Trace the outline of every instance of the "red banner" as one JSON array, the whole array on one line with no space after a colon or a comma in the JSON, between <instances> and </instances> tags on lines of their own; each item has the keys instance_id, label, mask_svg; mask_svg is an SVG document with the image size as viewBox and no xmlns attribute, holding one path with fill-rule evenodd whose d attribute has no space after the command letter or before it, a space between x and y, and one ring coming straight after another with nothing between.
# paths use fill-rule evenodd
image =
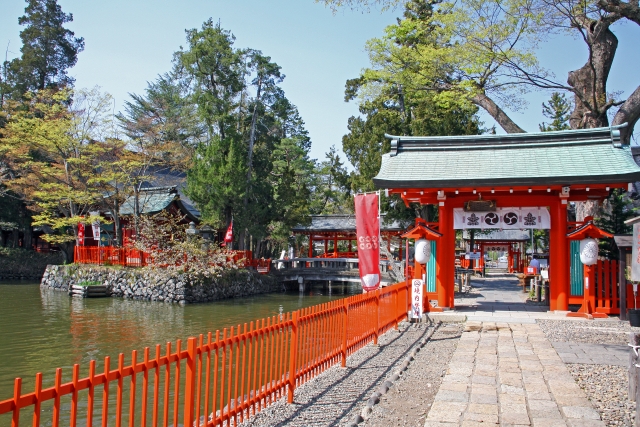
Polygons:
<instances>
[{"instance_id":1,"label":"red banner","mask_svg":"<svg viewBox=\"0 0 640 427\"><path fill-rule=\"evenodd\" d=\"M233 219L232 219L230 224L229 225L224 238L224 244L221 246L226 246L226 244L232 242L233 240Z\"/></svg>"},{"instance_id":2,"label":"red banner","mask_svg":"<svg viewBox=\"0 0 640 427\"><path fill-rule=\"evenodd\" d=\"M378 194L368 194L362 195L355 195L356 233L357 233L358 249L359 269L363 290L366 292L378 289L380 281L379 254L379 229L378 206Z\"/></svg>"},{"instance_id":3,"label":"red banner","mask_svg":"<svg viewBox=\"0 0 640 427\"><path fill-rule=\"evenodd\" d=\"M85 227L84 223L78 223L78 245L80 246L84 246L85 231Z\"/></svg>"}]
</instances>

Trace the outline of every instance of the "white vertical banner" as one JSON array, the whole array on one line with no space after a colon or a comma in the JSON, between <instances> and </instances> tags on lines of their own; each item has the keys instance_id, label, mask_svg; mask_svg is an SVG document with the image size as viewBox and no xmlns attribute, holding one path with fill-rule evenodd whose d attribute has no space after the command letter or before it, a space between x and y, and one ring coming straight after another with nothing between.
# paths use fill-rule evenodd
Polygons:
<instances>
[{"instance_id":1,"label":"white vertical banner","mask_svg":"<svg viewBox=\"0 0 640 427\"><path fill-rule=\"evenodd\" d=\"M411 306L411 319L421 319L423 314L423 295L424 281L419 279L412 279Z\"/></svg>"},{"instance_id":2,"label":"white vertical banner","mask_svg":"<svg viewBox=\"0 0 640 427\"><path fill-rule=\"evenodd\" d=\"M100 222L99 217L100 213L99 211L95 211L93 212L89 212L90 216L94 217L92 221L92 228L93 236L94 240L100 240Z\"/></svg>"},{"instance_id":3,"label":"white vertical banner","mask_svg":"<svg viewBox=\"0 0 640 427\"><path fill-rule=\"evenodd\" d=\"M633 226L632 256L631 261L631 276L630 280L634 282L640 281L640 223L634 223Z\"/></svg>"}]
</instances>

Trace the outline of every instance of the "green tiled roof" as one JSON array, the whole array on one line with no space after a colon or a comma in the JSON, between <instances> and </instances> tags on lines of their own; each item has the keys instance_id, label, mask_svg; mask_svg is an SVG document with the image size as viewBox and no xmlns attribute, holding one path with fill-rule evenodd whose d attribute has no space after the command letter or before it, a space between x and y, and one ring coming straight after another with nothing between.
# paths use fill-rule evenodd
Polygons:
<instances>
[{"instance_id":1,"label":"green tiled roof","mask_svg":"<svg viewBox=\"0 0 640 427\"><path fill-rule=\"evenodd\" d=\"M377 188L435 188L504 185L555 185L632 182L640 180L640 168L632 158L630 147L619 143L619 127L537 133L451 137L404 137L387 135L392 141L392 152L383 155L380 172L373 180Z\"/></svg>"},{"instance_id":2,"label":"green tiled roof","mask_svg":"<svg viewBox=\"0 0 640 427\"><path fill-rule=\"evenodd\" d=\"M141 192L139 196L139 210L141 214L151 214L159 212L168 207L178 196L175 192L172 193L166 192L158 192L154 193L146 192ZM127 198L120 209L120 215L130 215L134 213L134 196Z\"/></svg>"}]
</instances>

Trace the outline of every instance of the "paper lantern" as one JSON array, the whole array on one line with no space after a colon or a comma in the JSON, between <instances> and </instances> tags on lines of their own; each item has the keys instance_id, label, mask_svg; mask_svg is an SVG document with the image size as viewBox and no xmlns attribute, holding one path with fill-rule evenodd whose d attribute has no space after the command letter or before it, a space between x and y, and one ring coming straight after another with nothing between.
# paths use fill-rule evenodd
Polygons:
<instances>
[{"instance_id":1,"label":"paper lantern","mask_svg":"<svg viewBox=\"0 0 640 427\"><path fill-rule=\"evenodd\" d=\"M420 264L425 264L429 261L431 254L431 247L430 242L425 239L420 239L416 241L415 250L415 260Z\"/></svg>"},{"instance_id":2,"label":"paper lantern","mask_svg":"<svg viewBox=\"0 0 640 427\"><path fill-rule=\"evenodd\" d=\"M591 238L587 238L580 241L580 261L585 265L593 265L597 263L598 259L598 244L596 240Z\"/></svg>"}]
</instances>

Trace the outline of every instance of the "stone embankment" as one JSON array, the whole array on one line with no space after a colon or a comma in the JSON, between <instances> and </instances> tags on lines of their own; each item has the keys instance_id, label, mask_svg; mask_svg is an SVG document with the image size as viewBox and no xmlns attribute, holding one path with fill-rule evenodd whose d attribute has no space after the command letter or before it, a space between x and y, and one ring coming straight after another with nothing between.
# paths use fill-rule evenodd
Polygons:
<instances>
[{"instance_id":1,"label":"stone embankment","mask_svg":"<svg viewBox=\"0 0 640 427\"><path fill-rule=\"evenodd\" d=\"M279 291L282 287L271 277L247 270L230 270L223 273L221 277L205 277L191 273L177 274L168 270L140 268L108 267L77 265L48 265L41 281L41 287L56 290L68 292L69 286L78 285L84 282L97 282L108 287L111 296L132 299L185 304L211 301Z\"/></svg>"}]
</instances>

